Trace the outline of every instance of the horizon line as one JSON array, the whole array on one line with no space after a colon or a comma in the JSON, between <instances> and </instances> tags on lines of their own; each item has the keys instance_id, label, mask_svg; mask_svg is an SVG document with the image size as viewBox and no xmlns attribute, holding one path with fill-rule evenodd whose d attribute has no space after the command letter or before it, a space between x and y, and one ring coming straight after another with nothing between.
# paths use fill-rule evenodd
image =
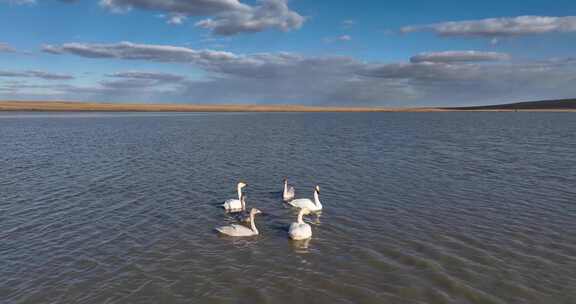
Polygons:
<instances>
[{"instance_id":1,"label":"horizon line","mask_svg":"<svg viewBox=\"0 0 576 304\"><path fill-rule=\"evenodd\" d=\"M101 102L69 101L49 101L29 100L25 101L13 100L0 100L0 112L30 111L55 112L436 112L483 111L487 112L502 111L551 111L576 112L576 99L563 99L561 100L549 100L529 102L509 103L496 105L480 106L445 107L408 107L356 106L332 106L328 105L322 106L291 104L189 104L163 103L123 103ZM571 103L569 107L565 107L567 103ZM559 102L565 106L558 106Z\"/></svg>"}]
</instances>

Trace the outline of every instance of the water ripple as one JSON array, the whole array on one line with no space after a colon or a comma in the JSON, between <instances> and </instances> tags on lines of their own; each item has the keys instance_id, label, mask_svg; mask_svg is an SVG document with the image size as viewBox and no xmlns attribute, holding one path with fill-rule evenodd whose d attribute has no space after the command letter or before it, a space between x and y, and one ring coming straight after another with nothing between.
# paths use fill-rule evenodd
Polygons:
<instances>
[{"instance_id":1,"label":"water ripple","mask_svg":"<svg viewBox=\"0 0 576 304\"><path fill-rule=\"evenodd\" d=\"M0 260L0 303L185 303L196 302L283 303L306 302L367 303L576 303L576 227L574 137L576 122L569 113L513 113L247 114L152 114L2 115L0 122ZM246 192L248 205L265 211L255 221L262 235L242 240L219 236L212 228L238 220L217 207L222 201L235 196L234 184L241 178L250 182ZM296 219L296 212L280 200L283 176L289 176L299 197L312 197L312 186L319 183L325 209L319 217L307 216L314 233L312 240L296 242L287 239L287 226Z\"/></svg>"}]
</instances>

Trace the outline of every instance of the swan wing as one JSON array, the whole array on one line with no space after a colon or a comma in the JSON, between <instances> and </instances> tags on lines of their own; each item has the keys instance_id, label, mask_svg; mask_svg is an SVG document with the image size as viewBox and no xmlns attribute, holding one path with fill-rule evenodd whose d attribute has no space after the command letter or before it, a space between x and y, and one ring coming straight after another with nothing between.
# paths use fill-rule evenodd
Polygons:
<instances>
[{"instance_id":1,"label":"swan wing","mask_svg":"<svg viewBox=\"0 0 576 304\"><path fill-rule=\"evenodd\" d=\"M241 225L235 224L231 224L233 225L219 227L215 229L223 234L225 234L231 236L251 236L256 234L251 230L251 229Z\"/></svg>"},{"instance_id":2,"label":"swan wing","mask_svg":"<svg viewBox=\"0 0 576 304\"><path fill-rule=\"evenodd\" d=\"M308 199L296 199L289 202L288 203L293 206L295 207L302 208L306 208L312 211L316 210L318 208L317 207L312 200Z\"/></svg>"},{"instance_id":3,"label":"swan wing","mask_svg":"<svg viewBox=\"0 0 576 304\"><path fill-rule=\"evenodd\" d=\"M294 193L284 193L283 196L283 200L286 201L292 200L294 197Z\"/></svg>"},{"instance_id":4,"label":"swan wing","mask_svg":"<svg viewBox=\"0 0 576 304\"><path fill-rule=\"evenodd\" d=\"M289 186L288 189L287 187L283 193L283 199L284 201L288 201L293 199L295 195L295 192L294 187Z\"/></svg>"},{"instance_id":5,"label":"swan wing","mask_svg":"<svg viewBox=\"0 0 576 304\"><path fill-rule=\"evenodd\" d=\"M295 196L295 191L294 187L289 187L285 193L284 192L283 197L285 201L292 200Z\"/></svg>"},{"instance_id":6,"label":"swan wing","mask_svg":"<svg viewBox=\"0 0 576 304\"><path fill-rule=\"evenodd\" d=\"M242 207L241 201L237 199L227 199L222 206L224 209L229 210L237 209L241 209Z\"/></svg>"}]
</instances>

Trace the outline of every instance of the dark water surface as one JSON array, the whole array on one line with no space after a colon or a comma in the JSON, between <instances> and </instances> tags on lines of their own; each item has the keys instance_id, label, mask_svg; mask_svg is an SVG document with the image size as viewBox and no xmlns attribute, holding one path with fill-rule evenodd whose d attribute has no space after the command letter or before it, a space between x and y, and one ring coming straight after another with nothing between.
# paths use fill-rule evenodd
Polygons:
<instances>
[{"instance_id":1,"label":"dark water surface","mask_svg":"<svg viewBox=\"0 0 576 304\"><path fill-rule=\"evenodd\" d=\"M200 114L0 114L0 303L576 303L576 115L568 113L528 113ZM289 176L299 197L312 197L312 185L319 183L324 210L320 217L307 217L314 230L310 243L288 241L287 228L297 214L279 200L283 176ZM262 235L246 239L221 238L212 228L235 221L216 206L235 195L235 184L240 178L248 181L247 204L265 212L255 220Z\"/></svg>"}]
</instances>

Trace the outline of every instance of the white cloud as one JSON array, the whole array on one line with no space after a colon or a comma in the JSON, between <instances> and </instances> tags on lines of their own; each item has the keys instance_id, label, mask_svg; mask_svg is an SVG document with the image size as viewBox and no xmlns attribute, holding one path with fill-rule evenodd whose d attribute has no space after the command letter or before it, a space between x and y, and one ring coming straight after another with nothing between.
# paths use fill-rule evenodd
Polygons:
<instances>
[{"instance_id":1,"label":"white cloud","mask_svg":"<svg viewBox=\"0 0 576 304\"><path fill-rule=\"evenodd\" d=\"M209 50L198 50L184 47L164 45L137 44L129 42L119 42L121 43L109 44L66 43L60 46L45 45L41 48L45 52L55 54L65 54L67 53L90 58L113 58L135 60L146 60L162 62L173 62L194 63L201 64L202 62L216 60L237 60L238 56L229 52Z\"/></svg>"},{"instance_id":2,"label":"white cloud","mask_svg":"<svg viewBox=\"0 0 576 304\"><path fill-rule=\"evenodd\" d=\"M167 24L178 25L182 24L186 21L187 17L185 15L181 14L172 14L167 20Z\"/></svg>"},{"instance_id":3,"label":"white cloud","mask_svg":"<svg viewBox=\"0 0 576 304\"><path fill-rule=\"evenodd\" d=\"M344 20L341 22L341 26L345 29L349 29L356 25L356 21L351 19L346 19L348 20Z\"/></svg>"},{"instance_id":4,"label":"white cloud","mask_svg":"<svg viewBox=\"0 0 576 304\"><path fill-rule=\"evenodd\" d=\"M210 15L228 11L243 10L249 10L250 6L241 3L237 0L100 0L100 5L108 9L117 11L118 12L126 12L135 8L139 9L161 11L171 13L180 13L192 16Z\"/></svg>"},{"instance_id":5,"label":"white cloud","mask_svg":"<svg viewBox=\"0 0 576 304\"><path fill-rule=\"evenodd\" d=\"M215 17L202 20L196 23L196 26L209 29L214 33L220 35L233 35L245 32L259 32L269 28L275 28L284 31L288 31L299 28L303 25L305 18L297 13L289 9L285 0L262 0L260 5L254 7L248 11L233 11L220 14Z\"/></svg>"},{"instance_id":6,"label":"white cloud","mask_svg":"<svg viewBox=\"0 0 576 304\"><path fill-rule=\"evenodd\" d=\"M159 72L137 71L127 71L123 72L119 72L105 75L114 80L107 79L99 82L103 89L127 90L136 89L148 89L157 87L176 86L185 81L187 78L181 75Z\"/></svg>"},{"instance_id":7,"label":"white cloud","mask_svg":"<svg viewBox=\"0 0 576 304\"><path fill-rule=\"evenodd\" d=\"M131 71L127 71L125 72L121 72L109 74L107 75L108 77L130 79L142 79L159 81L166 82L177 82L186 79L186 77L180 75L168 73L158 72Z\"/></svg>"},{"instance_id":8,"label":"white cloud","mask_svg":"<svg viewBox=\"0 0 576 304\"><path fill-rule=\"evenodd\" d=\"M470 62L476 62L499 61L509 60L510 56L506 53L492 52L488 52L469 50L464 51L454 51L432 52L427 52L421 53L411 57L410 61L415 63L422 62L438 62L447 63Z\"/></svg>"},{"instance_id":9,"label":"white cloud","mask_svg":"<svg viewBox=\"0 0 576 304\"><path fill-rule=\"evenodd\" d=\"M75 78L70 75L57 73L53 73L41 71L33 70L20 71L16 71L0 70L0 77L15 78L37 78L47 80L70 80Z\"/></svg>"},{"instance_id":10,"label":"white cloud","mask_svg":"<svg viewBox=\"0 0 576 304\"><path fill-rule=\"evenodd\" d=\"M0 2L7 2L8 4L17 5L32 5L36 4L36 0L0 0Z\"/></svg>"},{"instance_id":11,"label":"white cloud","mask_svg":"<svg viewBox=\"0 0 576 304\"><path fill-rule=\"evenodd\" d=\"M336 39L340 41L348 41L352 40L352 37L349 35L341 35L336 38Z\"/></svg>"},{"instance_id":12,"label":"white cloud","mask_svg":"<svg viewBox=\"0 0 576 304\"><path fill-rule=\"evenodd\" d=\"M401 32L407 33L411 32L428 31L434 32L442 36L457 36L480 37L492 38L499 37L527 35L548 33L555 32L576 32L576 16L557 17L543 16L519 16L515 17L489 18L487 19L445 22L424 25L415 25L402 27Z\"/></svg>"},{"instance_id":13,"label":"white cloud","mask_svg":"<svg viewBox=\"0 0 576 304\"><path fill-rule=\"evenodd\" d=\"M305 18L288 7L287 0L259 0L255 6L242 3L238 0L119 0L101 0L100 5L115 13L126 13L133 9L139 9L163 12L169 15L167 23L176 24L182 24L188 16L204 16L209 17L197 22L196 26L211 30L213 34L224 35L234 35L242 33L249 33L258 32L270 29L277 29L283 31L288 31L300 28L304 24Z\"/></svg>"},{"instance_id":14,"label":"white cloud","mask_svg":"<svg viewBox=\"0 0 576 304\"><path fill-rule=\"evenodd\" d=\"M9 45L5 43L1 43L0 41L0 53L4 52L7 53L15 52L16 50L12 47Z\"/></svg>"},{"instance_id":15,"label":"white cloud","mask_svg":"<svg viewBox=\"0 0 576 304\"><path fill-rule=\"evenodd\" d=\"M352 40L352 36L348 35L339 35L341 36L333 37L327 37L322 40L326 43L343 42L347 42Z\"/></svg>"}]
</instances>

